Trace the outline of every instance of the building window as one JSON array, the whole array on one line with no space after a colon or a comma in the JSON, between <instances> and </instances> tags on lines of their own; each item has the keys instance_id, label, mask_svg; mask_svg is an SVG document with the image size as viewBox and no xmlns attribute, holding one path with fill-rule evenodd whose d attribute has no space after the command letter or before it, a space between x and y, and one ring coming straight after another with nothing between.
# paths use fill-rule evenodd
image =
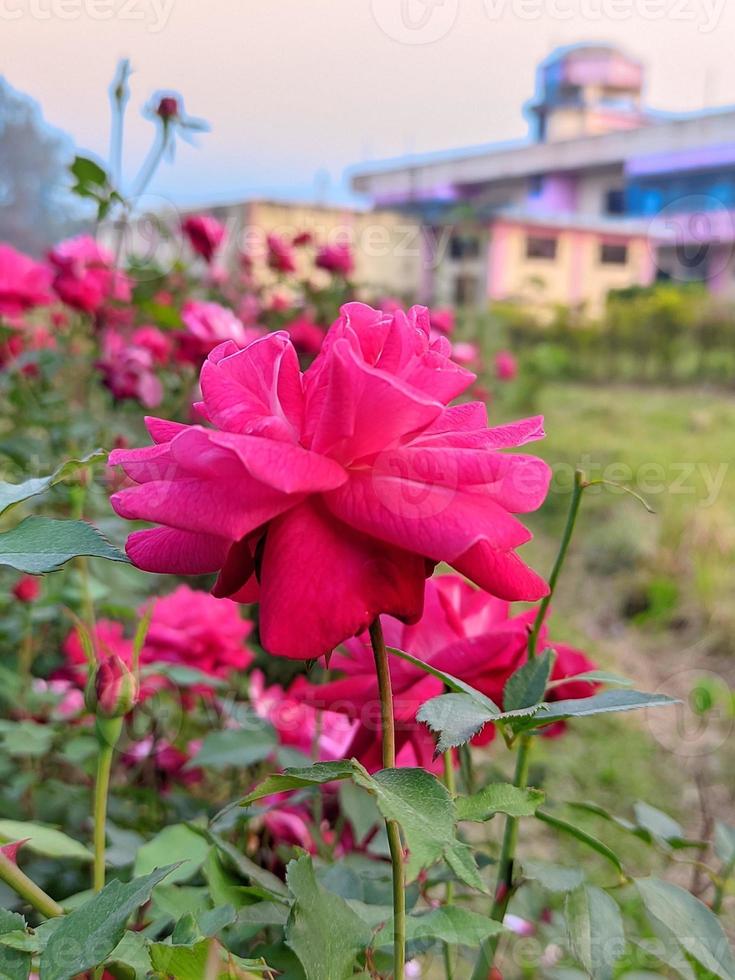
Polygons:
<instances>
[{"instance_id":1,"label":"building window","mask_svg":"<svg viewBox=\"0 0 735 980\"><path fill-rule=\"evenodd\" d=\"M557 239L552 237L528 236L526 240L526 257L530 259L535 259L554 260L556 257L557 245Z\"/></svg>"},{"instance_id":2,"label":"building window","mask_svg":"<svg viewBox=\"0 0 735 980\"><path fill-rule=\"evenodd\" d=\"M479 297L479 281L476 276L468 275L458 275L455 280L454 285L454 304L461 307L477 305Z\"/></svg>"},{"instance_id":3,"label":"building window","mask_svg":"<svg viewBox=\"0 0 735 980\"><path fill-rule=\"evenodd\" d=\"M605 213L611 215L621 215L625 213L625 192L621 189L609 189L605 196Z\"/></svg>"},{"instance_id":4,"label":"building window","mask_svg":"<svg viewBox=\"0 0 735 980\"><path fill-rule=\"evenodd\" d=\"M626 265L628 261L628 247L624 244L620 244L602 243L600 247L600 264Z\"/></svg>"},{"instance_id":5,"label":"building window","mask_svg":"<svg viewBox=\"0 0 735 980\"><path fill-rule=\"evenodd\" d=\"M456 234L451 237L449 245L449 253L451 258L455 260L478 258L480 255L480 241L478 237L474 235L468 235Z\"/></svg>"},{"instance_id":6,"label":"building window","mask_svg":"<svg viewBox=\"0 0 735 980\"><path fill-rule=\"evenodd\" d=\"M530 176L529 185L529 196L532 198L537 198L542 195L544 188L544 176L539 174Z\"/></svg>"}]
</instances>

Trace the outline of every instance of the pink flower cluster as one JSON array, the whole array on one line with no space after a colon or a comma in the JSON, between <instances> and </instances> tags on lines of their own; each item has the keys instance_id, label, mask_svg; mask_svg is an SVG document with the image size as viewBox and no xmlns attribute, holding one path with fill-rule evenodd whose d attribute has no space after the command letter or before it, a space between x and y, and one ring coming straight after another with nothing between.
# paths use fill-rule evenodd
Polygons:
<instances>
[{"instance_id":1,"label":"pink flower cluster","mask_svg":"<svg viewBox=\"0 0 735 980\"><path fill-rule=\"evenodd\" d=\"M116 268L113 255L88 234L63 241L49 252L49 262L55 270L53 286L57 294L66 305L81 311L94 314L111 301L123 303L131 301L131 287L128 278Z\"/></svg>"},{"instance_id":2,"label":"pink flower cluster","mask_svg":"<svg viewBox=\"0 0 735 980\"><path fill-rule=\"evenodd\" d=\"M252 661L252 654L245 642L252 629L252 623L242 618L236 605L219 602L207 593L193 590L183 584L170 594L155 600L148 631L140 656L141 667L166 663L195 668L212 678L227 679L246 670ZM93 640L99 661L109 656L117 656L126 665L131 666L134 641L125 635L122 623L102 619L97 622ZM86 681L86 657L79 632L75 630L68 635L64 645L68 675L83 687ZM148 674L141 685L141 698L145 699L167 685L165 678ZM207 691L206 683L200 690Z\"/></svg>"},{"instance_id":3,"label":"pink flower cluster","mask_svg":"<svg viewBox=\"0 0 735 980\"><path fill-rule=\"evenodd\" d=\"M148 419L153 447L115 451L111 457L137 485L112 496L113 507L124 519L153 521L161 527L132 533L126 548L135 565L150 571L183 574L219 573L213 594L243 602L259 601L261 640L267 651L304 660L326 654L344 640L361 632L381 612L414 624L422 615L425 579L442 560L492 594L507 600L536 600L547 592L546 584L518 558L515 550L532 536L513 515L535 510L545 498L550 474L547 465L537 457L503 452L544 436L539 417L490 430L483 403L449 404L475 381L474 374L454 363L447 339L431 339L428 312L421 307L386 314L361 304L348 304L328 332L319 355L303 374L288 334L272 333L240 350L231 340L212 350L202 369L199 411L210 427Z\"/></svg>"}]
</instances>

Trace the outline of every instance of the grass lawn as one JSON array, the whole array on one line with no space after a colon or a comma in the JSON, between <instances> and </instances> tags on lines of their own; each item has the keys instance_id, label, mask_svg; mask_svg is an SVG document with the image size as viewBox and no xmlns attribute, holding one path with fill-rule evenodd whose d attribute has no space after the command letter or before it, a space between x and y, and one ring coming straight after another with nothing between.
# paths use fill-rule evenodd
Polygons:
<instances>
[{"instance_id":1,"label":"grass lawn","mask_svg":"<svg viewBox=\"0 0 735 980\"><path fill-rule=\"evenodd\" d=\"M554 800L591 799L625 815L636 798L670 811L696 837L703 820L697 782L705 789L715 814L731 817L735 779L735 753L726 743L733 726L731 689L735 686L735 397L715 392L553 383L537 393L537 409L545 415L547 440L532 447L555 469L551 493L542 511L528 520L537 537L524 549L527 561L546 573L552 564L567 511L573 468L580 465L591 479L603 478L622 482L646 496L656 513L651 515L633 498L605 485L587 490L569 558L553 604L552 637L581 647L606 668L629 676L640 690L661 690L686 699L680 710L611 716L600 722L577 722L567 735L564 749L554 740L541 740L536 752L536 776ZM525 414L508 389L490 412L496 423ZM711 712L703 717L696 713L702 684L716 700ZM508 768L500 745L492 752L500 765ZM593 820L585 825L599 833L606 830Z\"/></svg>"}]
</instances>

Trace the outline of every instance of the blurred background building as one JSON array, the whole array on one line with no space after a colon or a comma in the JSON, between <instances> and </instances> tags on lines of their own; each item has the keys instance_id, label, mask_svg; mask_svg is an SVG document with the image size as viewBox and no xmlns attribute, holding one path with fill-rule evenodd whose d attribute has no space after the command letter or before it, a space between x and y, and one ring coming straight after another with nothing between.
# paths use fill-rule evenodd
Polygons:
<instances>
[{"instance_id":1,"label":"blurred background building","mask_svg":"<svg viewBox=\"0 0 735 980\"><path fill-rule=\"evenodd\" d=\"M536 99L527 107L532 137L521 145L480 147L403 162L355 169L352 186L377 208L396 210L421 222L423 246L436 246L424 259L418 291L422 301L480 307L492 300L520 299L535 305L563 304L597 313L611 289L651 285L655 280L701 281L718 294L735 292L735 109L730 109L675 116L648 111L643 104L644 72L640 63L611 46L583 45L557 50L540 66Z\"/></svg>"}]
</instances>

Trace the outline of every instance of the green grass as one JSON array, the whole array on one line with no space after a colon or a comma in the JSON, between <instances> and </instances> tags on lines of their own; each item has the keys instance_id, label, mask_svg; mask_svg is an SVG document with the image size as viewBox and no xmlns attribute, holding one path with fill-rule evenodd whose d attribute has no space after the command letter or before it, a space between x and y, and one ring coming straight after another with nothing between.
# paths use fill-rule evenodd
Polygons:
<instances>
[{"instance_id":1,"label":"green grass","mask_svg":"<svg viewBox=\"0 0 735 980\"><path fill-rule=\"evenodd\" d=\"M712 670L735 688L735 397L713 392L552 383L535 393L536 409L544 414L547 439L528 448L549 461L555 473L550 496L541 511L527 519L536 537L524 550L525 559L544 574L550 570L566 515L573 469L580 465L591 479L605 478L622 482L646 496L656 513L652 516L634 498L607 486L587 490L567 564L552 605L551 638L580 647L603 666L632 678L640 689L660 689L687 696L679 686L680 677ZM685 743L679 753L676 716L672 715L670 736L658 739L643 715L623 715L601 720L578 721L562 741L542 740L536 752L536 774L554 800L591 799L619 813L628 813L631 803L640 798L670 812L696 834L700 817L693 785L695 772L716 783L723 770L733 770L732 750L720 745L704 758L690 757ZM495 423L525 414L508 389L489 414ZM576 846L561 844L562 856L579 856ZM505 766L499 745L494 760Z\"/></svg>"}]
</instances>

